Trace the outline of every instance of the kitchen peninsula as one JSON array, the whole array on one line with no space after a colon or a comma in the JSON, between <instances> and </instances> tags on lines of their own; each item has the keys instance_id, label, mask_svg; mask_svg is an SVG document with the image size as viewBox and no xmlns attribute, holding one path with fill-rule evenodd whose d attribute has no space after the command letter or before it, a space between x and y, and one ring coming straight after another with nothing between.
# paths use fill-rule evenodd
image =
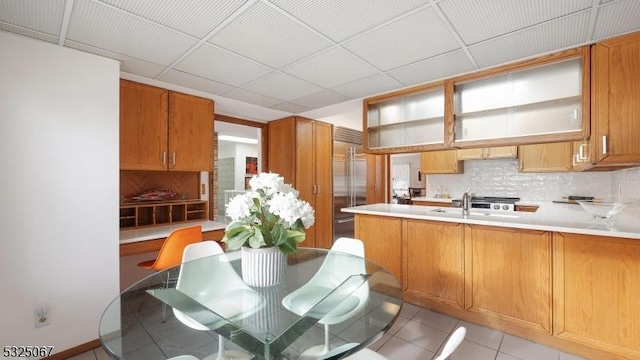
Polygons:
<instances>
[{"instance_id":1,"label":"kitchen peninsula","mask_svg":"<svg viewBox=\"0 0 640 360\"><path fill-rule=\"evenodd\" d=\"M513 211L508 214L486 212L464 216L461 209L442 207L390 204L375 204L342 209L355 215L355 236L363 240L367 256L389 269L402 280L404 300L437 311L594 359L640 359L640 311L636 304L640 294L640 230L637 205L628 208L616 217L611 227L592 222L589 215L577 205L547 202L525 203L539 206L535 213Z\"/></svg>"}]
</instances>

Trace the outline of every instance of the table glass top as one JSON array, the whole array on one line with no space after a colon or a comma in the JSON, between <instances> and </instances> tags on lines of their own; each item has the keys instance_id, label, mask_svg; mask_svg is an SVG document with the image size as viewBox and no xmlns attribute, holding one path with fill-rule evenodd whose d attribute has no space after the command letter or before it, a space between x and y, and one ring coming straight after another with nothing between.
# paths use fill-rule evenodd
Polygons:
<instances>
[{"instance_id":1,"label":"table glass top","mask_svg":"<svg viewBox=\"0 0 640 360\"><path fill-rule=\"evenodd\" d=\"M349 355L376 340L389 328L399 313L402 303L401 287L396 278L386 270L375 263L344 253L319 249L300 248L297 253L288 256L284 280L277 285L263 288L246 286L241 279L241 257L239 251L197 259L147 277L126 290L109 305L101 319L99 333L104 347L114 357L120 359L146 359L191 354L201 359L216 352L218 333L226 339L225 346L250 352L257 358L277 358L296 359L307 349L324 343L324 323L329 324L332 352L325 357ZM342 264L360 259L364 272L345 271ZM185 323L185 316L198 324L195 328ZM163 321L162 309L166 303L166 314Z\"/></svg>"}]
</instances>

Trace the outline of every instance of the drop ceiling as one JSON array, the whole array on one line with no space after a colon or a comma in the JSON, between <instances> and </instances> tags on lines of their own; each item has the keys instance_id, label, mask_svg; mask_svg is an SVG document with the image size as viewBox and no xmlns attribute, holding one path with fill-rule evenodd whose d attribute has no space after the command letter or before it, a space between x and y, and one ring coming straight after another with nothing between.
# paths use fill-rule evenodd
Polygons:
<instances>
[{"instance_id":1,"label":"drop ceiling","mask_svg":"<svg viewBox=\"0 0 640 360\"><path fill-rule=\"evenodd\" d=\"M298 114L365 97L590 43L617 35L640 30L640 0L263 0L0 0L0 30L120 60L122 73L211 94L216 99L233 99L234 104L250 104L288 114Z\"/></svg>"}]
</instances>

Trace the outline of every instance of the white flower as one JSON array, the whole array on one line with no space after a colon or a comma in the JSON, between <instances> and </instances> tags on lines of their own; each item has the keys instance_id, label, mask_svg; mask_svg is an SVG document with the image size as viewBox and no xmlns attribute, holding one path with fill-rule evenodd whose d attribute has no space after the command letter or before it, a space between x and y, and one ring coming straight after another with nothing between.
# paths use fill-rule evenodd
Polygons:
<instances>
[{"instance_id":1,"label":"white flower","mask_svg":"<svg viewBox=\"0 0 640 360\"><path fill-rule=\"evenodd\" d=\"M309 228L314 222L314 212L312 207L305 201L298 199L295 193L290 192L288 193L279 193L273 196L267 203L269 206L269 211L273 214L280 217L283 221L286 227L291 227L298 219L302 220L304 227Z\"/></svg>"},{"instance_id":2,"label":"white flower","mask_svg":"<svg viewBox=\"0 0 640 360\"><path fill-rule=\"evenodd\" d=\"M278 193L295 193L296 197L299 193L289 184L285 184L283 177L275 173L262 173L252 177L249 182L250 187L254 191L263 190L268 198Z\"/></svg>"},{"instance_id":3,"label":"white flower","mask_svg":"<svg viewBox=\"0 0 640 360\"><path fill-rule=\"evenodd\" d=\"M232 218L232 220L237 220L245 218L251 215L251 207L253 207L253 197L251 193L247 193L239 195L232 198L226 206L226 215Z\"/></svg>"}]
</instances>

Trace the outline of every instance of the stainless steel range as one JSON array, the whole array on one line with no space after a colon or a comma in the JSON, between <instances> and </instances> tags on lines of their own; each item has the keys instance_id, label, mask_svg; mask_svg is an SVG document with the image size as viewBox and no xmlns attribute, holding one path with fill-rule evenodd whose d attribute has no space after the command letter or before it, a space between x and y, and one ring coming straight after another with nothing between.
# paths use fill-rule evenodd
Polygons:
<instances>
[{"instance_id":1,"label":"stainless steel range","mask_svg":"<svg viewBox=\"0 0 640 360\"><path fill-rule=\"evenodd\" d=\"M516 202L520 201L520 198L516 197L502 197L480 196L473 196L470 202L471 208L480 209L499 211L514 211ZM462 199L452 199L452 207L462 208Z\"/></svg>"}]
</instances>

